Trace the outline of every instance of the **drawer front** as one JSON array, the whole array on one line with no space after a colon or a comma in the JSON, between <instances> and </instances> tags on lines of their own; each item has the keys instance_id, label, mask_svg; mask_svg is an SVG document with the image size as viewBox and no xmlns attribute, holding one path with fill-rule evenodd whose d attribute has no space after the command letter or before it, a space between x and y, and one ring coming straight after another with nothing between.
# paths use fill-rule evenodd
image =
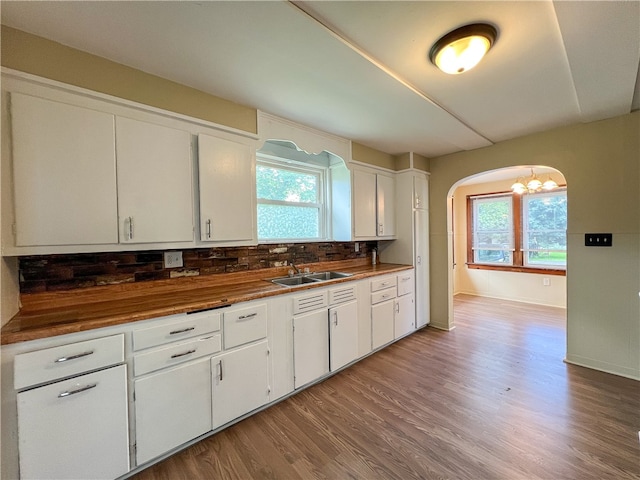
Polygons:
<instances>
[{"instance_id":1,"label":"drawer front","mask_svg":"<svg viewBox=\"0 0 640 480\"><path fill-rule=\"evenodd\" d=\"M401 296L410 293L414 291L414 275L412 271L407 271L407 272L397 275L397 292L398 296Z\"/></svg>"},{"instance_id":2,"label":"drawer front","mask_svg":"<svg viewBox=\"0 0 640 480\"><path fill-rule=\"evenodd\" d=\"M221 338L220 334L213 334L213 335L193 340L182 342L144 353L139 354L134 357L134 375L138 376L178 364L204 356L214 354L221 351Z\"/></svg>"},{"instance_id":3,"label":"drawer front","mask_svg":"<svg viewBox=\"0 0 640 480\"><path fill-rule=\"evenodd\" d=\"M356 299L356 287L352 285L346 286L340 288L336 288L329 290L329 302L331 306L336 304L354 300Z\"/></svg>"},{"instance_id":4,"label":"drawer front","mask_svg":"<svg viewBox=\"0 0 640 480\"><path fill-rule=\"evenodd\" d=\"M315 292L311 294L307 294L303 296L295 297L293 300L293 313L296 314L303 313L324 308L328 306L328 291L323 289Z\"/></svg>"},{"instance_id":5,"label":"drawer front","mask_svg":"<svg viewBox=\"0 0 640 480\"><path fill-rule=\"evenodd\" d=\"M221 320L221 313L217 311L206 311L176 316L175 322L138 330L133 332L133 349L136 351L177 341L188 338L195 337L220 330Z\"/></svg>"},{"instance_id":6,"label":"drawer front","mask_svg":"<svg viewBox=\"0 0 640 480\"><path fill-rule=\"evenodd\" d=\"M259 304L253 306L240 309L226 311L223 315L223 322L224 348L227 349L231 348L264 338L266 337L267 329L267 311L266 304Z\"/></svg>"},{"instance_id":7,"label":"drawer front","mask_svg":"<svg viewBox=\"0 0 640 480\"><path fill-rule=\"evenodd\" d=\"M374 292L396 286L396 276L384 276L386 277L371 280L371 291Z\"/></svg>"},{"instance_id":8,"label":"drawer front","mask_svg":"<svg viewBox=\"0 0 640 480\"><path fill-rule=\"evenodd\" d=\"M124 335L120 334L112 336L55 347L16 355L14 361L14 385L16 389L20 389L35 385L52 381L124 362Z\"/></svg>"},{"instance_id":9,"label":"drawer front","mask_svg":"<svg viewBox=\"0 0 640 480\"><path fill-rule=\"evenodd\" d=\"M373 305L378 303L396 298L397 290L395 286L394 287L383 290L371 294L371 304Z\"/></svg>"}]
</instances>

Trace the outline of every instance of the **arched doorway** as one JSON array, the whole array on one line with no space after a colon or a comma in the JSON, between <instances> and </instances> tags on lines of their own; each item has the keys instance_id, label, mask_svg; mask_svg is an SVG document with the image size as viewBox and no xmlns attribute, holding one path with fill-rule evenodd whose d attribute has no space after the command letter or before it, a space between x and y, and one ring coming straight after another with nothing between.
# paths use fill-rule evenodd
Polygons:
<instances>
[{"instance_id":1,"label":"arched doorway","mask_svg":"<svg viewBox=\"0 0 640 480\"><path fill-rule=\"evenodd\" d=\"M510 167L478 173L459 180L449 189L447 206L449 277L448 297L450 318L449 327L455 327L455 295L470 295L553 307L566 308L566 274L562 270L566 264L566 234L563 253L557 252L563 248L557 244L555 249L526 226L535 223L527 216L527 212L542 212L546 215L551 215L556 207L555 201L564 201L563 210L558 215L564 214L566 230L566 194L561 198L567 183L562 173L553 168L537 165ZM485 210L493 204L512 202L512 196L516 211L508 212L514 217L513 243L507 240L504 233L485 232L481 236L471 228L474 202L484 205ZM511 186L519 177L530 178L533 171L544 182L549 176L561 187L552 191L520 196L511 192ZM534 209L539 204L543 209ZM479 242L477 249L473 242Z\"/></svg>"}]
</instances>

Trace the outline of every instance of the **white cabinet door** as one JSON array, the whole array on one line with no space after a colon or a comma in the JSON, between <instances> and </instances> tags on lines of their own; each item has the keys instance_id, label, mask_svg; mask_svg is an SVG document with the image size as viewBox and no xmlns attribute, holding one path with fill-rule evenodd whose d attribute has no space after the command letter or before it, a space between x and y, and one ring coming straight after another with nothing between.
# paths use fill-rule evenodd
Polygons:
<instances>
[{"instance_id":1,"label":"white cabinet door","mask_svg":"<svg viewBox=\"0 0 640 480\"><path fill-rule=\"evenodd\" d=\"M396 236L395 204L395 179L385 175L377 175L377 223L377 232L378 236L383 237Z\"/></svg>"},{"instance_id":2,"label":"white cabinet door","mask_svg":"<svg viewBox=\"0 0 640 480\"><path fill-rule=\"evenodd\" d=\"M396 309L394 321L394 333L396 339L409 333L415 330L415 308L413 294L409 294L397 298L395 302L395 309Z\"/></svg>"},{"instance_id":3,"label":"white cabinet door","mask_svg":"<svg viewBox=\"0 0 640 480\"><path fill-rule=\"evenodd\" d=\"M295 316L293 320L294 352L294 387L298 388L329 373L329 344L328 313L325 309L318 311Z\"/></svg>"},{"instance_id":4,"label":"white cabinet door","mask_svg":"<svg viewBox=\"0 0 640 480\"><path fill-rule=\"evenodd\" d=\"M254 152L248 145L206 135L200 133L198 140L199 195L200 199L200 239L206 242L254 240L256 230L254 201L255 193Z\"/></svg>"},{"instance_id":5,"label":"white cabinet door","mask_svg":"<svg viewBox=\"0 0 640 480\"><path fill-rule=\"evenodd\" d=\"M127 243L183 242L193 241L193 212L191 154L191 136L188 132L167 127L121 117L116 117L116 126L118 205L120 233L120 242Z\"/></svg>"},{"instance_id":6,"label":"white cabinet door","mask_svg":"<svg viewBox=\"0 0 640 480\"><path fill-rule=\"evenodd\" d=\"M372 349L378 348L394 340L394 316L395 302L391 300L371 306Z\"/></svg>"},{"instance_id":7,"label":"white cabinet door","mask_svg":"<svg viewBox=\"0 0 640 480\"><path fill-rule=\"evenodd\" d=\"M353 301L339 306L330 308L329 313L330 349L330 370L334 371L358 358L358 314L357 301Z\"/></svg>"},{"instance_id":8,"label":"white cabinet door","mask_svg":"<svg viewBox=\"0 0 640 480\"><path fill-rule=\"evenodd\" d=\"M414 262L415 268L415 290L416 312L416 328L419 328L430 323L430 294L429 271L429 227L428 223L429 219L427 210L416 210L414 213L414 238L415 258Z\"/></svg>"},{"instance_id":9,"label":"white cabinet door","mask_svg":"<svg viewBox=\"0 0 640 480\"><path fill-rule=\"evenodd\" d=\"M112 479L129 472L129 454L126 376L126 366L122 365L97 372L23 392L17 395L20 463L20 479Z\"/></svg>"},{"instance_id":10,"label":"white cabinet door","mask_svg":"<svg viewBox=\"0 0 640 480\"><path fill-rule=\"evenodd\" d=\"M216 428L261 406L269 401L268 373L268 345L266 340L258 343L239 348L232 351L212 358L213 388L213 428Z\"/></svg>"},{"instance_id":11,"label":"white cabinet door","mask_svg":"<svg viewBox=\"0 0 640 480\"><path fill-rule=\"evenodd\" d=\"M353 170L353 206L354 214L353 218L354 226L354 237L375 237L377 232L376 221L376 176L375 174L357 170Z\"/></svg>"},{"instance_id":12,"label":"white cabinet door","mask_svg":"<svg viewBox=\"0 0 640 480\"><path fill-rule=\"evenodd\" d=\"M14 93L11 97L11 111L16 227L16 246L45 246L64 245L113 244L118 242L116 181L116 165L114 143L114 115L25 95Z\"/></svg>"},{"instance_id":13,"label":"white cabinet door","mask_svg":"<svg viewBox=\"0 0 640 480\"><path fill-rule=\"evenodd\" d=\"M210 357L135 380L136 457L138 466L194 438L206 433L212 429L211 391L211 370Z\"/></svg>"},{"instance_id":14,"label":"white cabinet door","mask_svg":"<svg viewBox=\"0 0 640 480\"><path fill-rule=\"evenodd\" d=\"M413 187L414 200L413 201L413 208L418 209L428 210L429 206L429 184L427 179L423 176L414 176L413 179L414 184Z\"/></svg>"}]
</instances>

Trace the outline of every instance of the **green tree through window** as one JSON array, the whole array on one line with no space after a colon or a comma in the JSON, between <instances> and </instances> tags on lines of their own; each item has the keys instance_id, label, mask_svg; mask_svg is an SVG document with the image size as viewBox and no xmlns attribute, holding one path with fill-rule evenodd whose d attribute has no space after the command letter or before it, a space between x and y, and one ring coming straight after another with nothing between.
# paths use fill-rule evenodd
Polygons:
<instances>
[{"instance_id":1,"label":"green tree through window","mask_svg":"<svg viewBox=\"0 0 640 480\"><path fill-rule=\"evenodd\" d=\"M259 240L278 240L319 239L323 237L323 193L324 173L323 169L306 168L295 166L289 163L268 161L259 161L256 168L257 216L258 234Z\"/></svg>"}]
</instances>

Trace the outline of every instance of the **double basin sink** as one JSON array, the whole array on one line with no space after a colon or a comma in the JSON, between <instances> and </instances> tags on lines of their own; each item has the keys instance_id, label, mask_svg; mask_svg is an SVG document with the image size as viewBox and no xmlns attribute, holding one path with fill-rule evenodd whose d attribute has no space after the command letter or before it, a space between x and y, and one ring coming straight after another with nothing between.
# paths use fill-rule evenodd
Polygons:
<instances>
[{"instance_id":1,"label":"double basin sink","mask_svg":"<svg viewBox=\"0 0 640 480\"><path fill-rule=\"evenodd\" d=\"M325 272L300 274L291 276L275 278L270 280L273 283L283 286L289 287L302 285L304 284L317 283L335 279L343 278L352 276L354 274L332 271L327 271Z\"/></svg>"}]
</instances>

